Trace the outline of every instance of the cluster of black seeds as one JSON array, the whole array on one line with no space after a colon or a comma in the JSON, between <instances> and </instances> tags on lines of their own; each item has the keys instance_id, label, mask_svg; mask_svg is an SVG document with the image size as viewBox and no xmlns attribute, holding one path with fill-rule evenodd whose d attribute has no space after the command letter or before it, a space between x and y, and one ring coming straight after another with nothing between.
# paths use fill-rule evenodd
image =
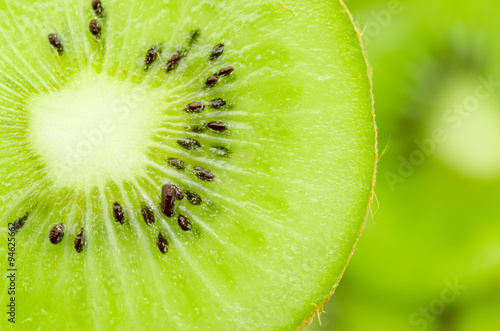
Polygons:
<instances>
[{"instance_id":1,"label":"cluster of black seeds","mask_svg":"<svg viewBox=\"0 0 500 331\"><path fill-rule=\"evenodd\" d=\"M200 195L194 192L187 191L183 192L175 183L163 185L160 203L160 208L163 214L170 218L176 214L176 202L183 200L185 196L188 202L193 205L198 206L202 204L203 200ZM64 224L57 224L50 230L49 239L52 244L57 245L63 240L65 232ZM141 203L141 210L145 223L150 226L155 223L155 215L153 209L144 203ZM123 207L117 202L113 202L113 216L116 222L122 225L125 223L125 213ZM84 233L84 229L81 228L80 232L75 236L74 247L77 252L81 253L86 245ZM177 222L180 228L184 231L190 231L192 228L191 222L187 216L179 214L177 218ZM157 243L158 248L164 255L168 250L168 242L165 236L160 232ZM206 181L213 180L214 176L209 170L201 168L194 168L199 177ZM19 231L24 225L29 215L27 212L23 217L17 219L12 223L14 231ZM177 159L168 159L174 164L178 164L183 161Z\"/></svg>"},{"instance_id":2,"label":"cluster of black seeds","mask_svg":"<svg viewBox=\"0 0 500 331\"><path fill-rule=\"evenodd\" d=\"M176 213L176 207L177 201L181 201L186 196L189 203L196 206L201 205L203 201L200 195L196 193L188 191L184 192L174 183L163 185L161 195L160 206L161 212L171 219ZM63 240L65 232L64 224L56 224L51 230L49 234L49 239L52 244L57 245ZM155 215L153 209L144 203L141 203L141 212L146 224L152 226L155 222ZM123 225L126 219L124 209L118 202L113 202L113 216L116 222ZM80 231L75 237L74 247L77 252L81 253L86 245L84 233L84 229L82 227ZM192 227L189 217L179 214L177 220L179 227L184 231L190 231ZM160 232L157 242L158 249L164 254L168 252L168 242L166 237ZM17 232L23 227L29 215L27 212L23 217L16 219L12 224L13 230ZM200 168L196 168L202 178L210 178L214 175L210 171ZM174 164L178 164L180 160L172 161Z\"/></svg>"},{"instance_id":3,"label":"cluster of black seeds","mask_svg":"<svg viewBox=\"0 0 500 331\"><path fill-rule=\"evenodd\" d=\"M182 47L175 52L169 56L167 63L165 65L165 70L167 74L175 70L179 65L182 59L186 57L189 52L189 48ZM160 57L161 47L157 45L154 45L148 50L144 59L144 69L148 70L153 63ZM188 46L191 47L199 36L199 30L193 31L188 39Z\"/></svg>"},{"instance_id":4,"label":"cluster of black seeds","mask_svg":"<svg viewBox=\"0 0 500 331\"><path fill-rule=\"evenodd\" d=\"M203 123L199 125L192 125L185 128L189 131L197 133L202 133L207 130L213 133L220 134L226 132L229 128L228 124L227 124L222 121L210 121L212 122ZM202 149L202 145L198 140L188 137L181 137L177 139L177 144L184 149L190 151ZM183 111L187 113L200 113L204 111L206 107L205 103L201 101L194 101L183 107ZM210 150L214 156L223 157L227 157L232 152L225 147L217 146L212 146ZM218 110L227 105L227 102L221 98L217 98L208 103L209 108ZM171 164L172 160L168 160L169 165L173 166L179 170L184 170L185 165L181 160L182 164Z\"/></svg>"},{"instance_id":5,"label":"cluster of black seeds","mask_svg":"<svg viewBox=\"0 0 500 331\"><path fill-rule=\"evenodd\" d=\"M65 227L63 223L55 225L50 229L49 235L49 240L52 244L56 245L60 243L64 239L65 231ZM75 236L74 248L78 253L82 252L85 245L84 230L82 228L79 234ZM12 222L12 226L11 229L16 233L20 231L23 227L28 219L30 213L26 213L24 216L19 218Z\"/></svg>"},{"instance_id":6,"label":"cluster of black seeds","mask_svg":"<svg viewBox=\"0 0 500 331\"><path fill-rule=\"evenodd\" d=\"M187 113L200 113L204 111L206 107L204 103L200 101L194 101L196 102L192 102L184 107L183 106L183 110ZM209 107L213 109L218 109L216 110L223 108L227 103L224 99L220 98L212 100L208 103L208 107Z\"/></svg>"},{"instance_id":7,"label":"cluster of black seeds","mask_svg":"<svg viewBox=\"0 0 500 331\"><path fill-rule=\"evenodd\" d=\"M220 134L226 132L229 128L228 124L227 124L222 121L211 121L211 122L188 126L186 130L198 133L202 133L208 130L213 133ZM205 81L205 87L210 88L214 87L219 84L221 78L228 76L235 70L232 66L221 68L218 73L212 75ZM179 146L189 151L197 150L201 149L202 145L198 140L188 137L182 137L176 140ZM182 108L185 113L196 114L203 112L207 106L203 101L193 101ZM227 157L232 153L227 147L221 146L213 146L209 149L215 157ZM217 44L212 50L209 56L209 60L214 61L218 59L223 53L225 49L225 44ZM222 98L218 98L208 102L208 107L212 109L219 110L227 105L227 101ZM195 172L198 178L206 181L210 181L214 179L213 173L207 173L204 168L201 172L195 168ZM178 170L184 170L184 167Z\"/></svg>"},{"instance_id":8,"label":"cluster of black seeds","mask_svg":"<svg viewBox=\"0 0 500 331\"><path fill-rule=\"evenodd\" d=\"M215 179L215 175L211 170L200 167L193 167L192 170L196 176L198 178L205 182L212 181ZM177 170L182 171L186 170L187 166L181 159L167 157L167 164L171 166Z\"/></svg>"},{"instance_id":9,"label":"cluster of black seeds","mask_svg":"<svg viewBox=\"0 0 500 331\"><path fill-rule=\"evenodd\" d=\"M63 43L57 33L50 33L48 37L49 42L59 55L63 55L64 51L64 47ZM95 37L97 41L100 39L102 30L101 22L96 19L92 19L89 24L89 29L91 34ZM92 0L92 8L95 13L98 17L103 18L104 16L104 11L101 0Z\"/></svg>"},{"instance_id":10,"label":"cluster of black seeds","mask_svg":"<svg viewBox=\"0 0 500 331\"><path fill-rule=\"evenodd\" d=\"M203 202L202 196L192 191L183 191L177 184L171 183L162 186L159 209L167 218L172 218L177 214L177 223L182 231L190 231L192 227L191 221L187 216L177 213L177 204L185 198L192 206L200 206ZM187 57L191 48L200 35L200 29L192 30L187 40L187 47L182 47L167 57L163 65L167 74L174 71L179 65L183 59ZM200 180L206 182L214 181L217 177L211 170L201 167L188 165L179 158L167 157L167 164L179 171L184 171L188 169ZM105 19L105 12L101 0L92 0L92 9L97 17L91 20L89 24L89 31L96 41L100 40L103 31L102 24ZM224 98L217 98L210 101L193 101L183 108L184 112L190 114L198 114L208 109L220 110L228 104ZM222 134L229 130L228 124L223 121L216 120L191 126L187 129L196 133L210 132L216 134ZM236 68L229 66L221 69L207 78L203 87L212 88L218 85L224 77L231 75ZM162 59L162 45L152 45L147 51L144 60L144 69L148 70L158 59ZM176 142L180 147L188 151L200 150L203 146L198 140L188 137L179 137ZM149 227L155 224L155 209L145 203L141 203L140 211L145 222ZM49 239L52 244L59 244L64 239L64 224L57 224L50 231ZM120 203L114 201L112 209L113 219L120 225L125 224L126 214ZM64 55L64 45L57 33L52 33L48 36L49 42L59 55ZM214 62L221 58L226 48L221 42L213 48L208 56L208 60ZM225 146L212 146L208 150L216 157L228 157L232 152ZM79 253L84 251L85 244L84 228L75 236L74 245L75 250ZM157 247L163 255L168 252L169 245L167 237L160 231L157 240ZM14 221L13 226L17 233L23 226L28 218L28 214Z\"/></svg>"},{"instance_id":11,"label":"cluster of black seeds","mask_svg":"<svg viewBox=\"0 0 500 331\"><path fill-rule=\"evenodd\" d=\"M159 206L162 213L169 218L174 217L177 213L176 211L177 203L186 197L188 202L193 205L198 206L203 203L201 196L196 193L188 191L183 191L177 184L171 183L162 186ZM141 211L144 221L148 226L152 226L155 222L155 215L153 209L145 203L141 203ZM113 203L113 214L116 222L120 224L124 224L125 218L125 214L123 208L118 202ZM184 231L190 231L192 227L191 221L184 215L178 213L177 222L180 228ZM168 252L168 239L160 232L157 242L158 249L164 254ZM213 180L214 176L209 170L200 168L195 168L200 177L207 181ZM75 248L79 253L83 248L83 230L82 228L81 239L75 239ZM168 160L172 165L182 169L181 165L185 165L181 160L169 158Z\"/></svg>"},{"instance_id":12,"label":"cluster of black seeds","mask_svg":"<svg viewBox=\"0 0 500 331\"><path fill-rule=\"evenodd\" d=\"M100 40L102 29L101 23L100 21L96 19L92 19L89 25L89 29L91 33L95 38L98 42ZM104 17L104 11L103 6L101 0L92 0L92 8L94 12L99 18L103 19Z\"/></svg>"},{"instance_id":13,"label":"cluster of black seeds","mask_svg":"<svg viewBox=\"0 0 500 331\"><path fill-rule=\"evenodd\" d=\"M221 78L228 76L235 70L234 67L229 66L222 69L217 73L212 75L206 80L205 85L207 88L211 88L217 86Z\"/></svg>"}]
</instances>

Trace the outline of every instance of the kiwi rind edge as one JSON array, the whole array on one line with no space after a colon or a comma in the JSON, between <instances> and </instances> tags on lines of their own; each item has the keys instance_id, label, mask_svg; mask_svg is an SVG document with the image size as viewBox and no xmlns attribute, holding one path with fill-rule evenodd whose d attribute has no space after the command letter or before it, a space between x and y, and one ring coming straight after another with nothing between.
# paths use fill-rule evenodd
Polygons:
<instances>
[{"instance_id":1,"label":"kiwi rind edge","mask_svg":"<svg viewBox=\"0 0 500 331\"><path fill-rule=\"evenodd\" d=\"M380 161L381 156L379 156L378 147L378 130L376 122L375 107L375 103L373 91L373 86L372 71L368 61L366 49L362 37L362 32L359 26L355 22L351 12L349 10L343 0L338 0L348 16L356 32L363 56L365 60L367 68L367 75L369 80L371 100L372 102L372 113L375 136L375 143L374 147L375 151L375 157L373 178L371 190L364 219L359 231L356 239L345 265L332 289L321 303L315 305L315 309L306 317L296 329L298 331L303 329L310 324L315 315L319 315L325 311L323 309L335 292L353 255L359 240L365 228L367 220L371 210L375 195L376 179L378 162Z\"/></svg>"}]
</instances>

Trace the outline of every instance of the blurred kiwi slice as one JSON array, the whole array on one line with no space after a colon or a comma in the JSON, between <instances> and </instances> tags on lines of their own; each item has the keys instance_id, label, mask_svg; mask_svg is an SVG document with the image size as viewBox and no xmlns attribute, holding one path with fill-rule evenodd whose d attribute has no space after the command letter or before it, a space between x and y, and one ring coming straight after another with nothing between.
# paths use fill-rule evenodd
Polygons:
<instances>
[{"instance_id":1,"label":"blurred kiwi slice","mask_svg":"<svg viewBox=\"0 0 500 331\"><path fill-rule=\"evenodd\" d=\"M345 6L335 1L187 1L75 0L41 1L0 1L0 140L0 192L4 239L15 237L16 319L21 330L120 330L131 327L138 330L242 329L293 329L325 302L342 275L364 222L373 189L376 143L370 80L358 37ZM12 298L2 290L2 305ZM7 244L0 246L1 256L7 256Z\"/></svg>"}]
</instances>

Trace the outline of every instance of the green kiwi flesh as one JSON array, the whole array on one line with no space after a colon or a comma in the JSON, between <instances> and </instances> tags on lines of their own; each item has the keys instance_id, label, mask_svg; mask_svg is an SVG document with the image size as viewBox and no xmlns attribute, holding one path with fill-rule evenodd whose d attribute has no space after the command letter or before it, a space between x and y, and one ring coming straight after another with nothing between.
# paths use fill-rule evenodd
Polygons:
<instances>
[{"instance_id":1,"label":"green kiwi flesh","mask_svg":"<svg viewBox=\"0 0 500 331\"><path fill-rule=\"evenodd\" d=\"M500 97L498 86L500 49L497 37L500 31L497 17L488 13L500 11L500 2L493 0L480 1L435 1L401 2L402 11L392 15L390 25L379 31L372 28L380 22L374 14L388 11L388 2L383 0L352 0L349 7L368 37L369 59L374 71L374 88L377 104L377 122L381 128L378 139L385 145L390 140L390 146L378 170L377 198L382 202L374 221L367 229L337 293L325 308L326 316L322 314L322 326L306 330L416 330L426 321L428 330L496 330L500 324L500 286L500 254L492 254L483 258L489 247L498 247L500 228L496 203L500 189L500 168L497 155L500 150ZM427 309L446 287L444 280L456 281L468 288L431 321L421 314L420 307ZM415 143L431 139L438 128L445 132L445 140L435 142L434 150L425 156L424 164L411 163L408 156L415 151L427 151ZM482 88L492 88L482 82L493 79L494 88L489 98L481 99L477 108L458 113L459 107ZM411 175L401 170L407 160L414 169ZM401 181L394 181L392 175L400 176ZM383 276L372 271L383 270Z\"/></svg>"},{"instance_id":2,"label":"green kiwi flesh","mask_svg":"<svg viewBox=\"0 0 500 331\"><path fill-rule=\"evenodd\" d=\"M16 301L16 329L23 330L190 330L294 329L330 296L348 261L363 225L373 190L376 148L370 79L357 34L345 7L337 1L189 1L73 0L27 1L0 1L0 181L0 213L4 227L3 239L15 237ZM0 297L5 307L12 296L2 290ZM7 258L7 244L0 245L0 253Z\"/></svg>"}]
</instances>

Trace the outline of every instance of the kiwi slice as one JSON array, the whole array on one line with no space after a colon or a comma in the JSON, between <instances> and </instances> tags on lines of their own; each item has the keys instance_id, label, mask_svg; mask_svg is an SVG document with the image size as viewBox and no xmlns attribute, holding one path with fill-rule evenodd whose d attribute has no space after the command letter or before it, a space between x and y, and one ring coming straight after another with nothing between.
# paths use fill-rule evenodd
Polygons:
<instances>
[{"instance_id":1,"label":"kiwi slice","mask_svg":"<svg viewBox=\"0 0 500 331\"><path fill-rule=\"evenodd\" d=\"M16 326L23 330L107 330L270 329L294 329L327 300L340 279L362 227L371 198L377 155L370 80L358 35L344 6L337 1L234 1L28 0L0 2L0 126L1 216L6 229L2 236L15 238L16 301ZM8 291L1 291L2 305L11 301ZM7 244L1 244L0 252L7 257Z\"/></svg>"}]
</instances>

